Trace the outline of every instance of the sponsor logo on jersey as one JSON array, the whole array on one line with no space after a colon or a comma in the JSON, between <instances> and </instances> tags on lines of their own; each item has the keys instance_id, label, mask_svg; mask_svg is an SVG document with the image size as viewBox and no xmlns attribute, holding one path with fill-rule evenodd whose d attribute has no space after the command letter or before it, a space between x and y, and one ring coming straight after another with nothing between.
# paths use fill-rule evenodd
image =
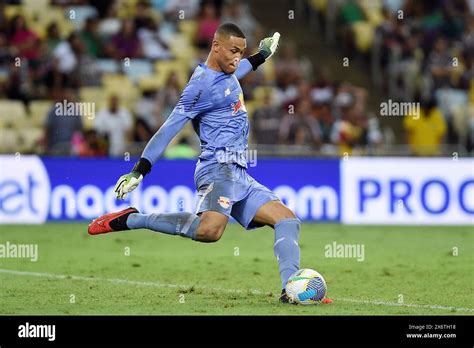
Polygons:
<instances>
[{"instance_id":1,"label":"sponsor logo on jersey","mask_svg":"<svg viewBox=\"0 0 474 348\"><path fill-rule=\"evenodd\" d=\"M240 111L242 111L247 112L247 111L244 104L243 93L240 93L239 95L239 99L236 103L232 103L231 106L233 111L232 112L233 117L235 115Z\"/></svg>"}]
</instances>

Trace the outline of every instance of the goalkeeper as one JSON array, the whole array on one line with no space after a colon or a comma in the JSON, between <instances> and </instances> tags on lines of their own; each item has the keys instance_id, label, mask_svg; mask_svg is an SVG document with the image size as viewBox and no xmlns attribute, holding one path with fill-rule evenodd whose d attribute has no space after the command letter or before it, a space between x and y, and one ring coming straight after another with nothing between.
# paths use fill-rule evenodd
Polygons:
<instances>
[{"instance_id":1,"label":"goalkeeper","mask_svg":"<svg viewBox=\"0 0 474 348\"><path fill-rule=\"evenodd\" d=\"M247 229L251 229L267 225L275 229L274 251L278 261L282 287L281 302L290 302L284 289L289 276L299 269L300 251L298 243L300 231L300 222L292 211L285 206L274 193L247 174L247 142L249 131L249 123L239 80L271 57L277 49L280 35L276 33L271 37L261 40L258 53L241 60L247 45L245 36L237 26L229 23L221 25L216 31L207 61L196 68L172 113L146 146L139 161L135 165L130 173L120 177L115 188L118 199L124 199L128 193L135 189L150 171L174 136L190 121L200 139L201 151L195 172L195 182L198 193L198 201L195 214L183 212L164 214L143 214L134 208L128 208L119 212L107 214L96 219L89 225L88 233L92 235L116 231L144 228L171 235L177 235L201 242L215 242L220 239L231 216Z\"/></svg>"}]
</instances>

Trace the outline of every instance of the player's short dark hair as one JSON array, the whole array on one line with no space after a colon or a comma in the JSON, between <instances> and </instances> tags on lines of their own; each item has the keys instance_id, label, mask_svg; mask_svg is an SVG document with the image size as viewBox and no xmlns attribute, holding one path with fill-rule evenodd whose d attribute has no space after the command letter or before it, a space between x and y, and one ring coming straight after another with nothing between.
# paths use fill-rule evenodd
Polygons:
<instances>
[{"instance_id":1,"label":"player's short dark hair","mask_svg":"<svg viewBox=\"0 0 474 348\"><path fill-rule=\"evenodd\" d=\"M240 28L236 25L232 23L224 23L217 28L216 33L223 34L227 36L233 36L245 39L245 35Z\"/></svg>"}]
</instances>

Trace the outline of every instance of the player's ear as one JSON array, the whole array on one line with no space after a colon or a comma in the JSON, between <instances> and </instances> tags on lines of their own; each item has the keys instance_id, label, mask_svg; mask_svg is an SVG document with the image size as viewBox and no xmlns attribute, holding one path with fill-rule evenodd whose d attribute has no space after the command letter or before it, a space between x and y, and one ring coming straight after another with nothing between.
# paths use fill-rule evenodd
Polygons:
<instances>
[{"instance_id":1,"label":"player's ear","mask_svg":"<svg viewBox=\"0 0 474 348\"><path fill-rule=\"evenodd\" d=\"M212 51L216 53L220 52L219 51L220 45L218 40L217 39L213 39L212 44Z\"/></svg>"}]
</instances>

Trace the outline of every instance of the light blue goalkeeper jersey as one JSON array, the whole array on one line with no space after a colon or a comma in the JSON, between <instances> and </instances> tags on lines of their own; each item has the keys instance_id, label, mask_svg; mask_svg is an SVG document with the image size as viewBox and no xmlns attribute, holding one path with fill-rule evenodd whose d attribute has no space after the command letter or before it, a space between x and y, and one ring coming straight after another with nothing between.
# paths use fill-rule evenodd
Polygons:
<instances>
[{"instance_id":1,"label":"light blue goalkeeper jersey","mask_svg":"<svg viewBox=\"0 0 474 348\"><path fill-rule=\"evenodd\" d=\"M249 128L248 117L244 102L242 89L238 80L252 70L252 66L248 60L244 59L240 63L238 68L233 75L215 71L202 64L198 65L183 92L177 104L164 124L154 135L144 150L142 156L154 164L161 155L168 144L172 139L184 126L191 119L195 131L200 138L201 150L200 159L215 161L222 163L235 163L247 169L247 152Z\"/></svg>"}]
</instances>

